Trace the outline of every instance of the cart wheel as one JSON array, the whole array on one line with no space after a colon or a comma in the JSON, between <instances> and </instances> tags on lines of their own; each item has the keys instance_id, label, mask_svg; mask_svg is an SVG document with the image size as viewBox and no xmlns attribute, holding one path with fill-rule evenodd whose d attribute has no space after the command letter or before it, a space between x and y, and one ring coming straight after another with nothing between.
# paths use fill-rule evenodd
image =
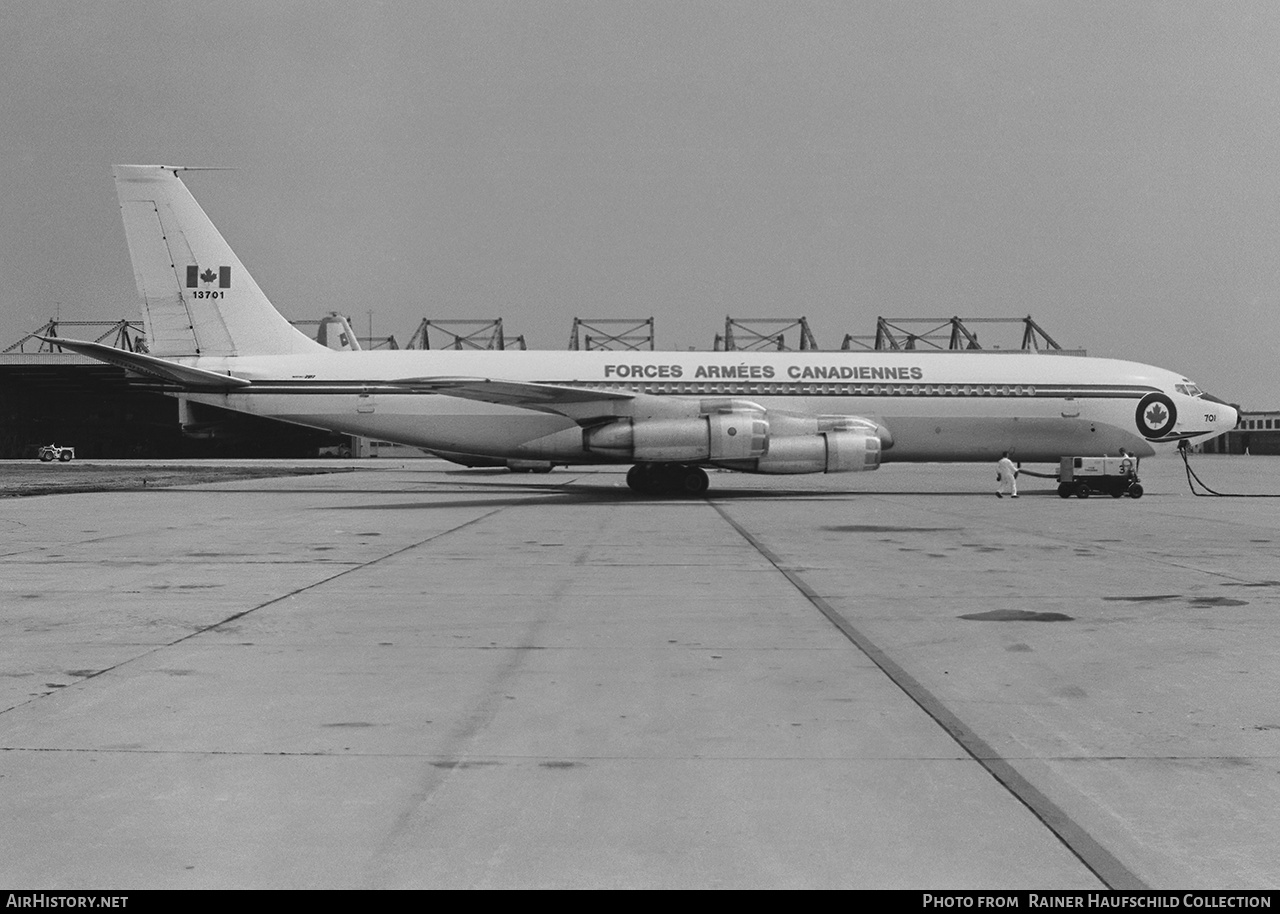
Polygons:
<instances>
[{"instance_id":1,"label":"cart wheel","mask_svg":"<svg viewBox=\"0 0 1280 914\"><path fill-rule=\"evenodd\" d=\"M1067 500L1073 493L1073 486L1069 483L1061 483L1057 490L1060 497Z\"/></svg>"},{"instance_id":2,"label":"cart wheel","mask_svg":"<svg viewBox=\"0 0 1280 914\"><path fill-rule=\"evenodd\" d=\"M1085 483L1081 482L1076 485L1075 493L1078 498L1083 499L1087 498L1092 494L1090 488Z\"/></svg>"},{"instance_id":3,"label":"cart wheel","mask_svg":"<svg viewBox=\"0 0 1280 914\"><path fill-rule=\"evenodd\" d=\"M1131 498L1136 499L1141 498L1144 492L1143 487L1138 483L1133 483L1129 488L1127 493Z\"/></svg>"}]
</instances>

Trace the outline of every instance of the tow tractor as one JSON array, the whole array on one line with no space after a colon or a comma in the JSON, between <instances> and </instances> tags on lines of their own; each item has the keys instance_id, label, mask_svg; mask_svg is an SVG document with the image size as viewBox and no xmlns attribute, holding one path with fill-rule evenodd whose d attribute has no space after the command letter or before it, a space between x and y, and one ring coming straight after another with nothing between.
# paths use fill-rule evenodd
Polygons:
<instances>
[{"instance_id":1,"label":"tow tractor","mask_svg":"<svg viewBox=\"0 0 1280 914\"><path fill-rule=\"evenodd\" d=\"M1064 499L1074 495L1079 498L1086 498L1093 494L1108 494L1115 498L1126 496L1136 499L1141 497L1144 491L1136 473L1136 459L1130 456L1115 457L1063 457L1060 461L1058 493Z\"/></svg>"},{"instance_id":2,"label":"tow tractor","mask_svg":"<svg viewBox=\"0 0 1280 914\"><path fill-rule=\"evenodd\" d=\"M55 460L66 462L73 460L75 455L74 448L50 444L39 448L38 455L39 459L43 462L49 462Z\"/></svg>"}]
</instances>

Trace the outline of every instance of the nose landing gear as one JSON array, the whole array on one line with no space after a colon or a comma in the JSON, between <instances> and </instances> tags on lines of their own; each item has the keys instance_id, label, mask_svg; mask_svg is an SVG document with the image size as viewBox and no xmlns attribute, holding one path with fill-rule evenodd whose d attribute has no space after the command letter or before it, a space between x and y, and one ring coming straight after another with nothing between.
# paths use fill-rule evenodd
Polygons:
<instances>
[{"instance_id":1,"label":"nose landing gear","mask_svg":"<svg viewBox=\"0 0 1280 914\"><path fill-rule=\"evenodd\" d=\"M636 465L629 470L627 476L627 484L636 493L648 495L678 495L701 496L708 490L709 480L706 473L701 467L668 463L646 463Z\"/></svg>"}]
</instances>

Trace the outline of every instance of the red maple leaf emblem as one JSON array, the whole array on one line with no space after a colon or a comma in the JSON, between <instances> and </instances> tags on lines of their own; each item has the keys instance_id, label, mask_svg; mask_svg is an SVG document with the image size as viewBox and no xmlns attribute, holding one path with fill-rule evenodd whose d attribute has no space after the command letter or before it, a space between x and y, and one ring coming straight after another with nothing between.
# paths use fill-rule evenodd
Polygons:
<instances>
[{"instance_id":1,"label":"red maple leaf emblem","mask_svg":"<svg viewBox=\"0 0 1280 914\"><path fill-rule=\"evenodd\" d=\"M209 268L205 268L207 269L200 275L200 279L206 283L214 281L218 276Z\"/></svg>"},{"instance_id":2,"label":"red maple leaf emblem","mask_svg":"<svg viewBox=\"0 0 1280 914\"><path fill-rule=\"evenodd\" d=\"M1157 428L1161 426L1167 421L1168 415L1159 403L1155 403L1147 411L1145 417L1149 426L1153 428Z\"/></svg>"}]
</instances>

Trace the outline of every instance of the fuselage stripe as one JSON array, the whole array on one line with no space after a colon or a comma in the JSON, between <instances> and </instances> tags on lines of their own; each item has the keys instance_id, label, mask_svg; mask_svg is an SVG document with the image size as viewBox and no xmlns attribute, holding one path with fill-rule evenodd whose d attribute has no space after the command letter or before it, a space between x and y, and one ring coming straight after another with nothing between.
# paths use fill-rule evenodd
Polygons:
<instances>
[{"instance_id":1,"label":"fuselage stripe","mask_svg":"<svg viewBox=\"0 0 1280 914\"><path fill-rule=\"evenodd\" d=\"M1136 399L1159 389L1150 386L1078 385L1039 385L996 383L933 384L913 383L775 382L756 383L733 381L584 382L543 380L529 383L613 393L624 392L662 396L723 396L846 397L975 398L1041 398ZM241 389L237 393L362 394L399 395L448 394L447 390L434 391L418 387L372 380L365 381L255 380L250 387Z\"/></svg>"}]
</instances>

